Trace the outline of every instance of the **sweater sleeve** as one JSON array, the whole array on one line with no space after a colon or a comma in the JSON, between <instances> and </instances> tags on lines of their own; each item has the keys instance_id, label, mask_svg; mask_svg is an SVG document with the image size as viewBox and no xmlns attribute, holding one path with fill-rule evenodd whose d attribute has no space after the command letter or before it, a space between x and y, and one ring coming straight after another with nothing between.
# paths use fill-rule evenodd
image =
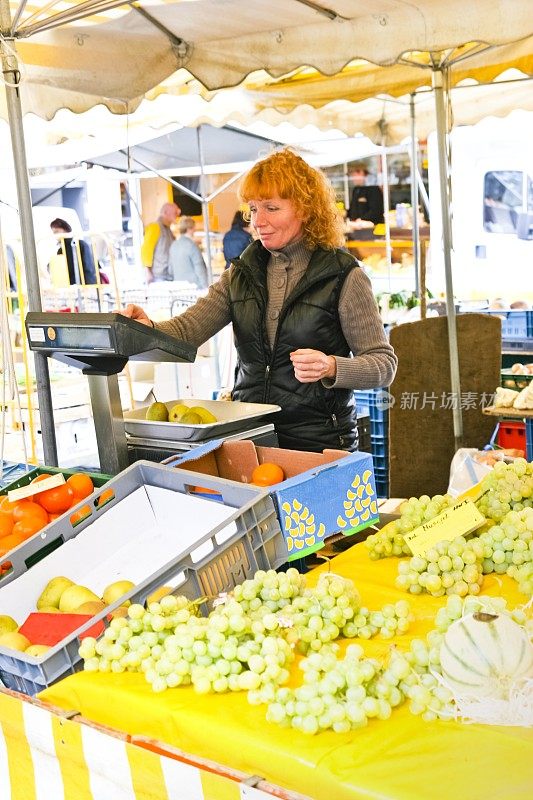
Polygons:
<instances>
[{"instance_id":1,"label":"sweater sleeve","mask_svg":"<svg viewBox=\"0 0 533 800\"><path fill-rule=\"evenodd\" d=\"M160 234L159 225L156 221L147 225L145 230L144 237L141 247L141 258L143 266L152 269L154 252Z\"/></svg>"},{"instance_id":2,"label":"sweater sleeve","mask_svg":"<svg viewBox=\"0 0 533 800\"><path fill-rule=\"evenodd\" d=\"M391 384L396 373L397 357L386 336L373 293L371 283L363 268L356 267L347 275L339 300L339 314L342 330L354 357L348 358L336 356L337 370L335 381L324 380L323 384L329 388L365 389L386 387Z\"/></svg>"},{"instance_id":3,"label":"sweater sleeve","mask_svg":"<svg viewBox=\"0 0 533 800\"><path fill-rule=\"evenodd\" d=\"M231 317L228 286L229 288L230 270L226 270L217 283L211 285L206 296L201 298L192 306L183 313L165 322L154 323L154 327L170 335L178 338L198 347L231 322Z\"/></svg>"}]
</instances>

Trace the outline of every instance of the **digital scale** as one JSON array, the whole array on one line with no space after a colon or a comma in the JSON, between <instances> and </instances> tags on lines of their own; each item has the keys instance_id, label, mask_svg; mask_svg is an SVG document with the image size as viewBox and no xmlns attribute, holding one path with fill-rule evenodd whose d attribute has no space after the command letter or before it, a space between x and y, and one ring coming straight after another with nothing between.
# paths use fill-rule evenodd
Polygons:
<instances>
[{"instance_id":1,"label":"digital scale","mask_svg":"<svg viewBox=\"0 0 533 800\"><path fill-rule=\"evenodd\" d=\"M126 433L117 377L129 360L156 362L194 362L198 348L158 330L117 313L87 313L29 312L26 317L26 329L30 349L79 369L88 379L101 471L113 475L121 471L134 461L143 458L158 461L194 446L189 442L155 440L149 437L131 437ZM243 420L242 429L224 438L250 438L261 444L276 446L277 440L272 423L257 427L258 422L255 418L249 421Z\"/></svg>"}]
</instances>

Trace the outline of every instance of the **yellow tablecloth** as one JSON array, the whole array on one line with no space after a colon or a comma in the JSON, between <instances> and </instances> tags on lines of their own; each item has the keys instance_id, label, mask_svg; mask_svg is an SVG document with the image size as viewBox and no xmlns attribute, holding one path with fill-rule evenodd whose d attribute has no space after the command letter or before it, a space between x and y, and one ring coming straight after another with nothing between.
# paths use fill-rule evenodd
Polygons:
<instances>
[{"instance_id":1,"label":"yellow tablecloth","mask_svg":"<svg viewBox=\"0 0 533 800\"><path fill-rule=\"evenodd\" d=\"M250 707L243 693L200 697L189 686L154 695L141 674L97 675L82 672L67 678L40 694L41 699L66 709L76 709L87 718L132 734L151 736L189 752L265 778L277 784L303 793L316 800L354 800L358 798L389 800L447 800L454 798L493 800L530 800L533 796L533 733L532 729L473 725L440 721L428 723L410 714L406 706L396 709L388 721L372 720L366 728L346 734L322 733L312 737L265 722L265 707ZM374 608L407 596L394 588L397 560L369 561L364 545L358 545L331 561L330 570L355 580L365 605ZM399 648L406 646L410 638L423 636L433 625L433 617L444 600L427 597L411 597L416 620L408 634L393 640ZM515 581L494 575L486 578L483 593L506 596L512 607L528 599L519 593ZM391 643L378 639L363 643L368 655L385 655ZM309 582L314 582L327 565L309 575Z\"/></svg>"}]
</instances>

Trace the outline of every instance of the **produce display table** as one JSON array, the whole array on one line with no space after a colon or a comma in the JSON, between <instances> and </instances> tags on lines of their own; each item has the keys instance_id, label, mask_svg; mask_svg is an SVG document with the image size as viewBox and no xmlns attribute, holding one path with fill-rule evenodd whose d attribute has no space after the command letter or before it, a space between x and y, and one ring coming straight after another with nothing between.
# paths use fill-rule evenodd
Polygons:
<instances>
[{"instance_id":1,"label":"produce display table","mask_svg":"<svg viewBox=\"0 0 533 800\"><path fill-rule=\"evenodd\" d=\"M327 731L313 737L265 722L265 708L249 706L244 693L198 696L190 686L154 694L141 674L96 674L82 672L67 678L41 693L41 700L68 710L75 710L91 721L131 734L149 737L247 774L261 776L272 783L300 793L314 800L352 800L378 797L382 800L446 800L450 798L528 800L532 795L532 775L533 731L525 728L469 725L451 721L426 722L410 713L406 704L395 711L387 721L371 720L367 727L343 735ZM398 560L370 561L362 543L309 574L309 584L317 580L319 572L329 570L355 581L365 605L376 609L407 596L393 587ZM436 611L444 604L443 599L426 596L409 598L416 618L408 634L394 638L393 644L404 649L412 637L422 637L432 628ZM506 596L511 607L528 601L518 590L515 582L506 576L486 576L482 593ZM369 656L385 657L392 643L378 639L362 643ZM212 800L224 800L235 795L215 793ZM155 792L144 797L160 798ZM198 795L182 794L188 799Z\"/></svg>"},{"instance_id":2,"label":"produce display table","mask_svg":"<svg viewBox=\"0 0 533 800\"><path fill-rule=\"evenodd\" d=\"M526 458L529 462L533 460L533 410L500 407L491 406L482 410L485 415L496 417L500 419L519 419L525 421L526 431Z\"/></svg>"}]
</instances>

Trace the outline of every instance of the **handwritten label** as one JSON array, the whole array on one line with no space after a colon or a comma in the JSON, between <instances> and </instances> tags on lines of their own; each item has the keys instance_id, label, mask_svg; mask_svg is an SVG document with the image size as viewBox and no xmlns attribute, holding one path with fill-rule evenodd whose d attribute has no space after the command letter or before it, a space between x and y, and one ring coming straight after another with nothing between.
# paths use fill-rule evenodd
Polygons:
<instances>
[{"instance_id":1,"label":"handwritten label","mask_svg":"<svg viewBox=\"0 0 533 800\"><path fill-rule=\"evenodd\" d=\"M414 556L423 556L432 547L440 541L451 541L460 536L465 536L474 531L484 523L485 519L470 499L465 499L446 509L436 517L404 535L405 540Z\"/></svg>"},{"instance_id":2,"label":"handwritten label","mask_svg":"<svg viewBox=\"0 0 533 800\"><path fill-rule=\"evenodd\" d=\"M37 482L33 482L26 486L15 489L8 492L8 498L9 502L16 502L22 499L32 496L48 489L57 487L66 482L63 474L58 473L47 478Z\"/></svg>"}]
</instances>

